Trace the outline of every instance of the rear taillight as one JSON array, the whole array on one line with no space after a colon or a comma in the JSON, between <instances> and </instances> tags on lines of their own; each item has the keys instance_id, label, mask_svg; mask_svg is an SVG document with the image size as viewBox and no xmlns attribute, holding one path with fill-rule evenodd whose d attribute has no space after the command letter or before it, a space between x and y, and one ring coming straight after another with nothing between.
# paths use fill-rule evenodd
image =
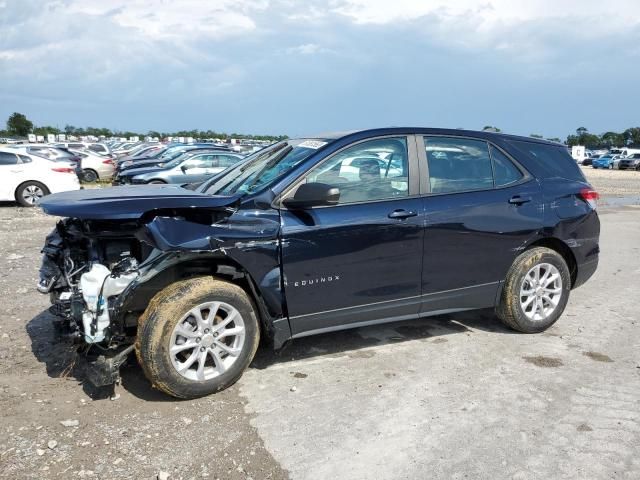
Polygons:
<instances>
[{"instance_id":1,"label":"rear taillight","mask_svg":"<svg viewBox=\"0 0 640 480\"><path fill-rule=\"evenodd\" d=\"M102 163L105 164L113 165L114 163L112 159L105 159L107 160L103 160Z\"/></svg>"},{"instance_id":2,"label":"rear taillight","mask_svg":"<svg viewBox=\"0 0 640 480\"><path fill-rule=\"evenodd\" d=\"M579 192L579 197L588 203L594 210L597 206L597 201L599 198L598 192L590 188L584 188Z\"/></svg>"},{"instance_id":3,"label":"rear taillight","mask_svg":"<svg viewBox=\"0 0 640 480\"><path fill-rule=\"evenodd\" d=\"M52 171L62 173L75 173L75 171L73 168L63 167L56 167L52 168Z\"/></svg>"}]
</instances>

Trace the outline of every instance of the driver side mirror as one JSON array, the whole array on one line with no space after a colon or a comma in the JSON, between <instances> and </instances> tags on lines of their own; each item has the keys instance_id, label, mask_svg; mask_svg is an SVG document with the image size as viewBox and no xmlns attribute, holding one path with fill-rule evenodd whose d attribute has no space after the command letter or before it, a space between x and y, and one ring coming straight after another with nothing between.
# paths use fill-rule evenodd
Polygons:
<instances>
[{"instance_id":1,"label":"driver side mirror","mask_svg":"<svg viewBox=\"0 0 640 480\"><path fill-rule=\"evenodd\" d=\"M180 168L184 175L185 172L186 174L187 167L186 165L182 165Z\"/></svg>"},{"instance_id":2,"label":"driver side mirror","mask_svg":"<svg viewBox=\"0 0 640 480\"><path fill-rule=\"evenodd\" d=\"M338 187L322 183L304 183L299 186L293 197L286 198L283 202L284 206L290 209L304 209L316 206L329 206L339 204L340 192Z\"/></svg>"}]
</instances>

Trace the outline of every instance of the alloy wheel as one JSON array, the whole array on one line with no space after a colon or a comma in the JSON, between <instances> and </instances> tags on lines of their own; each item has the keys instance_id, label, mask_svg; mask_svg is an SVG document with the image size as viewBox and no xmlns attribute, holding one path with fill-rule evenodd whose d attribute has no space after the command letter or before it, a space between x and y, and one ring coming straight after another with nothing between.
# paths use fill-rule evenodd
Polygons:
<instances>
[{"instance_id":1,"label":"alloy wheel","mask_svg":"<svg viewBox=\"0 0 640 480\"><path fill-rule=\"evenodd\" d=\"M24 200L30 205L34 205L45 195L43 189L36 185L27 185L23 190L21 195Z\"/></svg>"},{"instance_id":2,"label":"alloy wheel","mask_svg":"<svg viewBox=\"0 0 640 480\"><path fill-rule=\"evenodd\" d=\"M524 277L522 283L520 291L520 304L523 312L528 319L535 321L541 321L547 319L556 309L560 301L563 292L561 275L558 269L553 265L549 263L541 263L531 268Z\"/></svg>"},{"instance_id":3,"label":"alloy wheel","mask_svg":"<svg viewBox=\"0 0 640 480\"><path fill-rule=\"evenodd\" d=\"M190 310L177 324L172 333L170 341L170 353L172 365L181 376L193 381L206 381L223 374L235 363L243 348L245 341L245 327L243 318L236 308L224 302L208 302L199 305Z\"/></svg>"}]
</instances>

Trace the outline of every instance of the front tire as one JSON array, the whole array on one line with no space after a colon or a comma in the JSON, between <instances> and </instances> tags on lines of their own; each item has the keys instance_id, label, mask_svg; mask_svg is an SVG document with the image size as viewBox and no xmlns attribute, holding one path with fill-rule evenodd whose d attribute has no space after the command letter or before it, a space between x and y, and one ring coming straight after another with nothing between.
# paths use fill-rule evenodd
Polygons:
<instances>
[{"instance_id":1,"label":"front tire","mask_svg":"<svg viewBox=\"0 0 640 480\"><path fill-rule=\"evenodd\" d=\"M152 300L139 321L135 347L138 360L146 376L155 388L177 398L187 399L200 397L221 391L236 382L253 359L258 346L260 335L259 326L254 306L244 290L234 284L209 277L198 277L177 282L160 291Z\"/></svg>"},{"instance_id":2,"label":"front tire","mask_svg":"<svg viewBox=\"0 0 640 480\"><path fill-rule=\"evenodd\" d=\"M555 251L545 247L537 247L526 251L516 258L507 275L496 314L506 326L524 333L537 333L545 330L555 323L562 314L568 301L571 287L571 279L569 269L563 257Z\"/></svg>"},{"instance_id":3,"label":"front tire","mask_svg":"<svg viewBox=\"0 0 640 480\"><path fill-rule=\"evenodd\" d=\"M50 193L47 187L42 183L35 181L27 181L17 187L15 195L16 202L23 207L32 207L36 206L40 199Z\"/></svg>"}]
</instances>

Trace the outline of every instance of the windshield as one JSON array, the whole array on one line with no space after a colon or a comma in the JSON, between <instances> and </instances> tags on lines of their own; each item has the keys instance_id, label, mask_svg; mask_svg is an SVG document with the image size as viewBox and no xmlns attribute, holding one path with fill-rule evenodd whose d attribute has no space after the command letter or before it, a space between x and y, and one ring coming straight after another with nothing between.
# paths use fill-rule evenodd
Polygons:
<instances>
[{"instance_id":1,"label":"windshield","mask_svg":"<svg viewBox=\"0 0 640 480\"><path fill-rule=\"evenodd\" d=\"M160 164L164 167L168 168L172 168L177 166L189 158L193 157L195 155L188 152L180 152L180 154L172 160L170 161L166 161Z\"/></svg>"},{"instance_id":2,"label":"windshield","mask_svg":"<svg viewBox=\"0 0 640 480\"><path fill-rule=\"evenodd\" d=\"M203 193L215 195L247 194L255 192L274 182L316 151L320 147L326 145L327 141L298 139L296 140L287 140L258 151L236 166L229 169L225 175L214 179L213 183L207 184L203 187Z\"/></svg>"},{"instance_id":3,"label":"windshield","mask_svg":"<svg viewBox=\"0 0 640 480\"><path fill-rule=\"evenodd\" d=\"M183 145L179 146L168 147L162 154L160 154L157 158L164 161L171 160L177 157L183 153L193 148L186 146Z\"/></svg>"}]
</instances>

